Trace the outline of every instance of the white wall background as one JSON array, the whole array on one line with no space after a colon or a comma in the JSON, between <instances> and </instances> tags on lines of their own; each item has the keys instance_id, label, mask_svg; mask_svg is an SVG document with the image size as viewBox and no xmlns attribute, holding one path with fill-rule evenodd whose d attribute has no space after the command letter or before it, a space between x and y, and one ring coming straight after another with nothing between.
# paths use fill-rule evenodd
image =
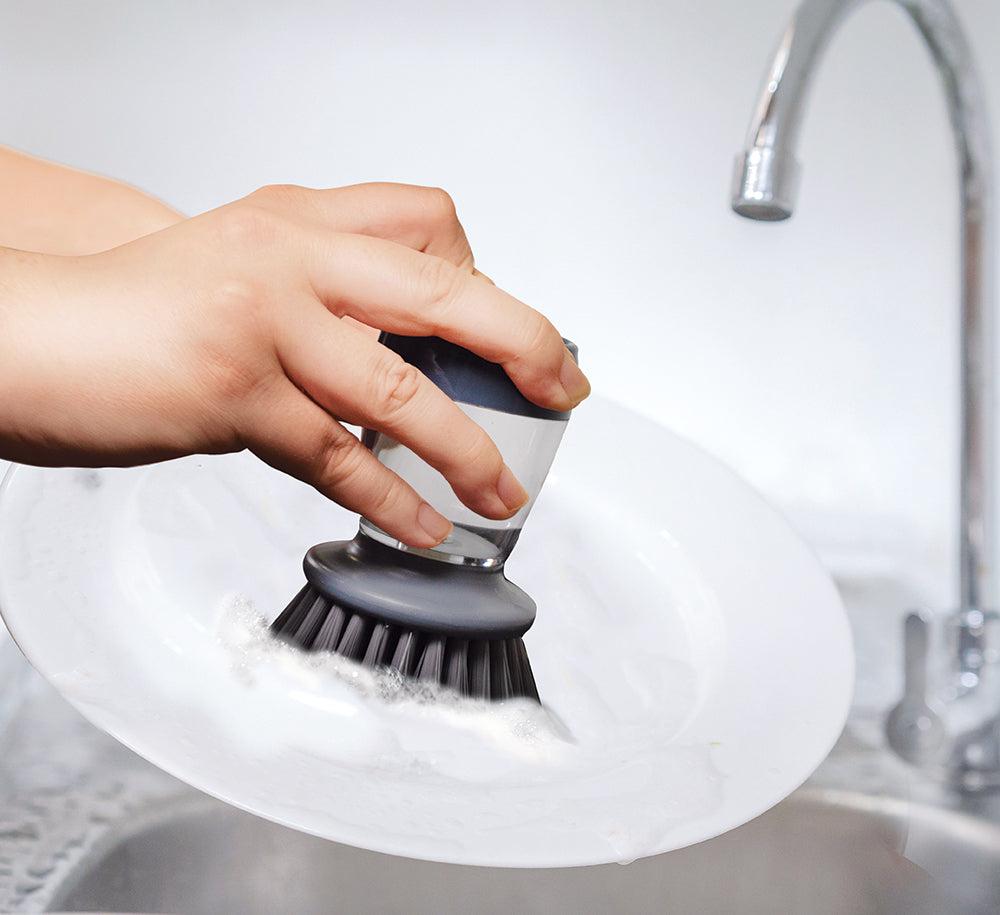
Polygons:
<instances>
[{"instance_id":1,"label":"white wall background","mask_svg":"<svg viewBox=\"0 0 1000 915\"><path fill-rule=\"evenodd\" d=\"M595 388L704 445L762 490L834 566L849 552L949 572L955 509L957 394L957 177L943 98L929 58L904 14L888 3L875 3L852 16L831 48L814 90L801 151L805 169L797 216L781 226L745 223L727 210L731 162L743 139L760 78L794 0L507 0L354 0L263 2L36 0L0 6L0 143L130 181L193 214L275 181L327 186L379 179L442 185L454 195L482 269L515 294L549 314L578 343ZM996 123L1000 124L1000 9L994 0L954 0L977 55Z\"/></svg>"}]
</instances>

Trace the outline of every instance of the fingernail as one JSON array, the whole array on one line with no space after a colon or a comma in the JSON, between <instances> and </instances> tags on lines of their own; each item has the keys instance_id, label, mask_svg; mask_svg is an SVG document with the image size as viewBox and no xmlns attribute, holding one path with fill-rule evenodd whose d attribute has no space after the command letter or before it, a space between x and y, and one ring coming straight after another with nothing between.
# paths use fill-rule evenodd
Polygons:
<instances>
[{"instance_id":1,"label":"fingernail","mask_svg":"<svg viewBox=\"0 0 1000 915\"><path fill-rule=\"evenodd\" d=\"M509 468L504 466L496 485L497 494L507 509L513 514L525 505L529 500L528 493Z\"/></svg>"},{"instance_id":2,"label":"fingernail","mask_svg":"<svg viewBox=\"0 0 1000 915\"><path fill-rule=\"evenodd\" d=\"M437 545L444 541L450 534L452 530L452 525L450 521L438 512L428 503L424 502L419 506L417 517L419 525L428 536L434 540L433 545Z\"/></svg>"},{"instance_id":3,"label":"fingernail","mask_svg":"<svg viewBox=\"0 0 1000 915\"><path fill-rule=\"evenodd\" d=\"M571 353L567 349L560 373L560 382L570 401L574 406L583 401L591 392L590 383L575 361Z\"/></svg>"}]
</instances>

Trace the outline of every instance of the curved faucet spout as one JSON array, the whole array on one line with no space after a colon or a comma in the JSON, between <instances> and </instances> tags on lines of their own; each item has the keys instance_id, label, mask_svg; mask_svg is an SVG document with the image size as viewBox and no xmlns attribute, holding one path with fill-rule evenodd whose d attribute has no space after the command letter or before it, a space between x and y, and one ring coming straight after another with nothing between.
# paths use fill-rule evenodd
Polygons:
<instances>
[{"instance_id":1,"label":"curved faucet spout","mask_svg":"<svg viewBox=\"0 0 1000 915\"><path fill-rule=\"evenodd\" d=\"M793 16L780 40L764 82L757 106L749 128L745 151L738 157L734 174L732 207L740 215L762 221L776 221L786 219L792 215L798 188L800 165L796 154L805 101L817 63L839 21L858 0L819 0L805 3Z\"/></svg>"},{"instance_id":2,"label":"curved faucet spout","mask_svg":"<svg viewBox=\"0 0 1000 915\"><path fill-rule=\"evenodd\" d=\"M994 300L992 294L992 189L988 123L982 94L967 42L957 18L946 0L896 0L914 22L934 59L943 83L960 166L961 224L961 369L962 379L959 536L960 586L958 612L994 610L997 596L994 479L996 471L994 455ZM828 42L845 15L868 0L804 0L783 35L766 78L749 130L746 149L737 159L731 207L739 214L757 220L781 220L791 215L799 172L796 150L810 82Z\"/></svg>"}]
</instances>

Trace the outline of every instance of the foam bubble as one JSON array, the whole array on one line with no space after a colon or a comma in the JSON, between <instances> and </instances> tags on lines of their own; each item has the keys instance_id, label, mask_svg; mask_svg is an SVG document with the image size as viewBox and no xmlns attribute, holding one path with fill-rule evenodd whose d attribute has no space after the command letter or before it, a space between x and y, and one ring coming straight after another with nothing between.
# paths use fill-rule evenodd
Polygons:
<instances>
[{"instance_id":1,"label":"foam bubble","mask_svg":"<svg viewBox=\"0 0 1000 915\"><path fill-rule=\"evenodd\" d=\"M721 783L706 747L663 745L661 732L641 724L663 700L651 692L642 708L621 708L599 699L598 683L575 674L570 726L556 709L524 699L490 702L462 697L445 688L414 681L391 671L373 671L332 653L303 651L270 636L267 620L244 594L227 596L219 610L218 638L230 655L234 679L255 695L255 710L259 715L262 693L272 697L277 714L266 739L297 747L308 754L326 754L333 763L353 767L358 777L383 783L390 794L404 781L412 802L419 807L423 794L448 782L450 793L475 808L480 828L494 818L500 824L529 810L544 811L548 829L585 830L601 833L616 859L625 863L650 852L674 823L713 808L719 802ZM288 710L297 704L324 716L325 730L303 728ZM682 699L690 686L679 668L654 680ZM520 798L525 806L521 813L512 807L497 812L493 792L501 789ZM570 782L579 802L571 805L552 802ZM589 707L590 714L581 714L580 703Z\"/></svg>"}]
</instances>

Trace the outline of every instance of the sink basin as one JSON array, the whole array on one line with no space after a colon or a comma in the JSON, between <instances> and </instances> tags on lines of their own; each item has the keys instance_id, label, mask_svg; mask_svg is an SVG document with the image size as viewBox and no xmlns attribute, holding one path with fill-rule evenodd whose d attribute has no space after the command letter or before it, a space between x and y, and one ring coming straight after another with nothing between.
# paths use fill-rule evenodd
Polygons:
<instances>
[{"instance_id":1,"label":"sink basin","mask_svg":"<svg viewBox=\"0 0 1000 915\"><path fill-rule=\"evenodd\" d=\"M626 866L612 865L574 869L508 870L433 864L357 850L291 831L202 797L148 811L135 823L126 824L86 861L53 902L56 908L79 911L222 913L327 912L434 913L453 910L481 913L538 912L761 912L861 913L980 912L1000 906L1000 829L963 814L899 802L874 803L861 794L826 794L806 789L752 822L714 840Z\"/></svg>"},{"instance_id":2,"label":"sink basin","mask_svg":"<svg viewBox=\"0 0 1000 915\"><path fill-rule=\"evenodd\" d=\"M895 699L897 658L890 650L902 614L912 605L911 594L890 582L839 582L859 640L859 677L852 717L832 754L806 784L766 814L713 840L627 865L541 870L506 870L428 863L363 851L299 833L231 808L169 777L87 723L22 660L0 629L0 911L8 913L78 911L253 915L257 913L398 912L649 912L653 911L759 913L980 913L1000 910L1000 798L951 796L890 755L883 742L881 721Z\"/></svg>"}]
</instances>

